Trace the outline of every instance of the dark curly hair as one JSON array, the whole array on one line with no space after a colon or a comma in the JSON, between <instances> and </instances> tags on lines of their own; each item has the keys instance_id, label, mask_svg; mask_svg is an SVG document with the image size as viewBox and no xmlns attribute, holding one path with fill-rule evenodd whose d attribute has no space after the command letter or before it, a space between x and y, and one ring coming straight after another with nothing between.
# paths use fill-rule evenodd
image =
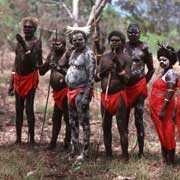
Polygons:
<instances>
[{"instance_id":1,"label":"dark curly hair","mask_svg":"<svg viewBox=\"0 0 180 180\"><path fill-rule=\"evenodd\" d=\"M177 61L178 60L177 55L174 48L173 47L168 45L169 46L166 46L158 44L160 47L157 52L157 56L158 60L161 56L163 56L169 59L170 62L173 66Z\"/></svg>"},{"instance_id":2,"label":"dark curly hair","mask_svg":"<svg viewBox=\"0 0 180 180\"><path fill-rule=\"evenodd\" d=\"M109 43L110 41L112 36L116 36L120 37L121 40L124 45L126 40L126 39L124 34L120 31L113 31L109 34L108 39Z\"/></svg>"},{"instance_id":3,"label":"dark curly hair","mask_svg":"<svg viewBox=\"0 0 180 180\"><path fill-rule=\"evenodd\" d=\"M32 23L32 24L36 31L38 24L38 19L35 17L26 17L21 20L24 27L25 23L29 22Z\"/></svg>"},{"instance_id":4,"label":"dark curly hair","mask_svg":"<svg viewBox=\"0 0 180 180\"><path fill-rule=\"evenodd\" d=\"M137 24L133 23L129 25L127 29L127 31L128 33L131 29L131 31L136 30L134 31L139 30L137 31L141 32L140 26Z\"/></svg>"}]
</instances>

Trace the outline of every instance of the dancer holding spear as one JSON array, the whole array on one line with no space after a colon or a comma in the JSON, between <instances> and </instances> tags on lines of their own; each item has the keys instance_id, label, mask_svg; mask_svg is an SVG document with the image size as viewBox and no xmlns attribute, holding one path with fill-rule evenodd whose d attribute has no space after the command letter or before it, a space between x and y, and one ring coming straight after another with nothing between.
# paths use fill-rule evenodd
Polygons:
<instances>
[{"instance_id":1,"label":"dancer holding spear","mask_svg":"<svg viewBox=\"0 0 180 180\"><path fill-rule=\"evenodd\" d=\"M59 132L60 132L61 126L62 117L64 117L64 119L66 126L66 130L64 142L64 149L68 149L71 139L71 132L68 115L67 98L67 89L66 84L64 80L64 75L65 77L66 72L62 67L66 68L65 69L69 66L66 62L67 58L66 49L66 42L64 36L57 33L57 28L56 31L56 36L52 41L52 48L47 58L45 63L40 67L39 67L41 76L42 75L44 75L47 71L51 69L51 73L49 82L48 93L48 98L49 96L49 92L50 86L52 87L53 91L52 90L54 102L54 106L52 119L53 123L52 131L52 135L50 144L48 148L51 150L55 148ZM45 111L47 108L47 102L46 104ZM44 124L45 120L45 116L44 115L44 120L43 124ZM41 135L43 133L43 125Z\"/></svg>"},{"instance_id":2,"label":"dancer holding spear","mask_svg":"<svg viewBox=\"0 0 180 180\"><path fill-rule=\"evenodd\" d=\"M111 51L104 54L100 62L100 69L96 76L96 81L101 81L101 86L102 90L101 97L101 111L103 119L102 126L103 124L103 131L104 143L106 151L106 157L111 160L112 156L112 118L114 114L116 116L117 124L120 135L120 141L122 149L122 156L124 160L129 160L128 151L128 125L126 121L126 113L127 103L126 99L127 99L125 91L127 80L128 82L130 71L131 61L128 55L123 53L123 50L125 42L125 36L119 31L113 31L109 34L108 39L111 49Z\"/></svg>"}]
</instances>

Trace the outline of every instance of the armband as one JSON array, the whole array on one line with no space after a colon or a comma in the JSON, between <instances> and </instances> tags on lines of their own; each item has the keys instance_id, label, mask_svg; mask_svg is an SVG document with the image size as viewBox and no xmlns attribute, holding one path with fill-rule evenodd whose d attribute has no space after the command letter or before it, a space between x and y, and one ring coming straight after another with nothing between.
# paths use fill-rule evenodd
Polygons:
<instances>
[{"instance_id":1,"label":"armband","mask_svg":"<svg viewBox=\"0 0 180 180\"><path fill-rule=\"evenodd\" d=\"M168 102L170 101L166 98L165 97L164 101Z\"/></svg>"},{"instance_id":2,"label":"armband","mask_svg":"<svg viewBox=\"0 0 180 180\"><path fill-rule=\"evenodd\" d=\"M96 75L98 79L101 79L100 73L96 73L98 74Z\"/></svg>"},{"instance_id":3,"label":"armband","mask_svg":"<svg viewBox=\"0 0 180 180\"><path fill-rule=\"evenodd\" d=\"M175 92L174 91L173 89L167 89L167 91L171 92Z\"/></svg>"},{"instance_id":4,"label":"armband","mask_svg":"<svg viewBox=\"0 0 180 180\"><path fill-rule=\"evenodd\" d=\"M25 52L26 55L31 53L31 51L29 50Z\"/></svg>"},{"instance_id":5,"label":"armband","mask_svg":"<svg viewBox=\"0 0 180 180\"><path fill-rule=\"evenodd\" d=\"M58 66L56 67L58 71L62 69L60 68L62 67Z\"/></svg>"},{"instance_id":6,"label":"armband","mask_svg":"<svg viewBox=\"0 0 180 180\"><path fill-rule=\"evenodd\" d=\"M170 83L175 84L175 82L173 81L167 81L167 83Z\"/></svg>"}]
</instances>

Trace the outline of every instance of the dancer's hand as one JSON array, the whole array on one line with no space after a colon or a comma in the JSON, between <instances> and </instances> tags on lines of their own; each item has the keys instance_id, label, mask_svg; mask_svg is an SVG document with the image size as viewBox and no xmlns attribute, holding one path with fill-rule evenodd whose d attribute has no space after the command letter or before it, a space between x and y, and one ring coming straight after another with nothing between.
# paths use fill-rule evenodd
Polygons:
<instances>
[{"instance_id":1,"label":"dancer's hand","mask_svg":"<svg viewBox=\"0 0 180 180\"><path fill-rule=\"evenodd\" d=\"M16 34L16 40L20 43L24 50L26 54L29 54L30 52L30 50L28 50L26 43L24 39L20 34Z\"/></svg>"},{"instance_id":2,"label":"dancer's hand","mask_svg":"<svg viewBox=\"0 0 180 180\"><path fill-rule=\"evenodd\" d=\"M89 103L90 99L89 101L89 98L88 98L84 96L83 96L79 104L82 111L86 111L88 107Z\"/></svg>"}]
</instances>

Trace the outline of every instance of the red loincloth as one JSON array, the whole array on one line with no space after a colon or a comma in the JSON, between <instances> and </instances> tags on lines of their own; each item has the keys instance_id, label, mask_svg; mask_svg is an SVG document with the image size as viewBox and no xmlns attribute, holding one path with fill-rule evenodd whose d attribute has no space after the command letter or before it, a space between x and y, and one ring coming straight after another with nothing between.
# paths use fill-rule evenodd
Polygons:
<instances>
[{"instance_id":1,"label":"red loincloth","mask_svg":"<svg viewBox=\"0 0 180 180\"><path fill-rule=\"evenodd\" d=\"M113 115L117 114L116 113L117 107L119 103L120 99L121 95L122 96L125 102L127 108L128 103L127 105L127 98L126 93L123 89L123 91L120 91L114 94L111 94L107 95L106 103L105 100L105 93L101 93L101 101L102 105L106 108L107 111Z\"/></svg>"},{"instance_id":2,"label":"red loincloth","mask_svg":"<svg viewBox=\"0 0 180 180\"><path fill-rule=\"evenodd\" d=\"M148 92L147 87L146 78L144 78L142 79L138 82L135 84L131 86L126 88L127 98L128 103L128 107L131 107L129 108L133 107L134 104L139 95L143 94L146 99Z\"/></svg>"},{"instance_id":3,"label":"red loincloth","mask_svg":"<svg viewBox=\"0 0 180 180\"><path fill-rule=\"evenodd\" d=\"M16 93L23 97L24 95L25 97L32 88L36 89L38 86L39 80L39 76L38 71L34 71L34 72L27 74L29 75L22 76L20 75L16 72L15 71L14 78L14 86Z\"/></svg>"},{"instance_id":4,"label":"red loincloth","mask_svg":"<svg viewBox=\"0 0 180 180\"><path fill-rule=\"evenodd\" d=\"M75 105L75 96L79 94L81 92L85 92L86 88L79 88L75 89L68 89L67 97L68 99L69 104L74 107ZM90 94L90 99L93 95L93 91L91 91Z\"/></svg>"},{"instance_id":5,"label":"red loincloth","mask_svg":"<svg viewBox=\"0 0 180 180\"><path fill-rule=\"evenodd\" d=\"M176 112L176 118L177 126L179 137L180 140L180 94L178 94L177 99ZM178 82L178 86L177 84L178 88L178 93L180 93L179 90L180 92L180 79Z\"/></svg>"},{"instance_id":6,"label":"red loincloth","mask_svg":"<svg viewBox=\"0 0 180 180\"><path fill-rule=\"evenodd\" d=\"M175 125L174 125L172 117L173 117L173 111L175 107L175 101L174 97L172 97L166 110L165 116L163 120L159 120L159 116L162 106L164 102L165 96L164 96L167 92L167 83L163 81L163 80L159 78L153 83L151 95L149 99L149 106L151 114L151 116L155 125L160 141L162 146L169 150L173 149L176 147L175 134Z\"/></svg>"},{"instance_id":7,"label":"red loincloth","mask_svg":"<svg viewBox=\"0 0 180 180\"><path fill-rule=\"evenodd\" d=\"M54 98L55 103L58 107L61 111L62 110L62 106L63 100L67 95L67 93L68 89L66 88L64 88L59 91L53 91L55 90L52 91L53 95L53 100Z\"/></svg>"}]
</instances>

